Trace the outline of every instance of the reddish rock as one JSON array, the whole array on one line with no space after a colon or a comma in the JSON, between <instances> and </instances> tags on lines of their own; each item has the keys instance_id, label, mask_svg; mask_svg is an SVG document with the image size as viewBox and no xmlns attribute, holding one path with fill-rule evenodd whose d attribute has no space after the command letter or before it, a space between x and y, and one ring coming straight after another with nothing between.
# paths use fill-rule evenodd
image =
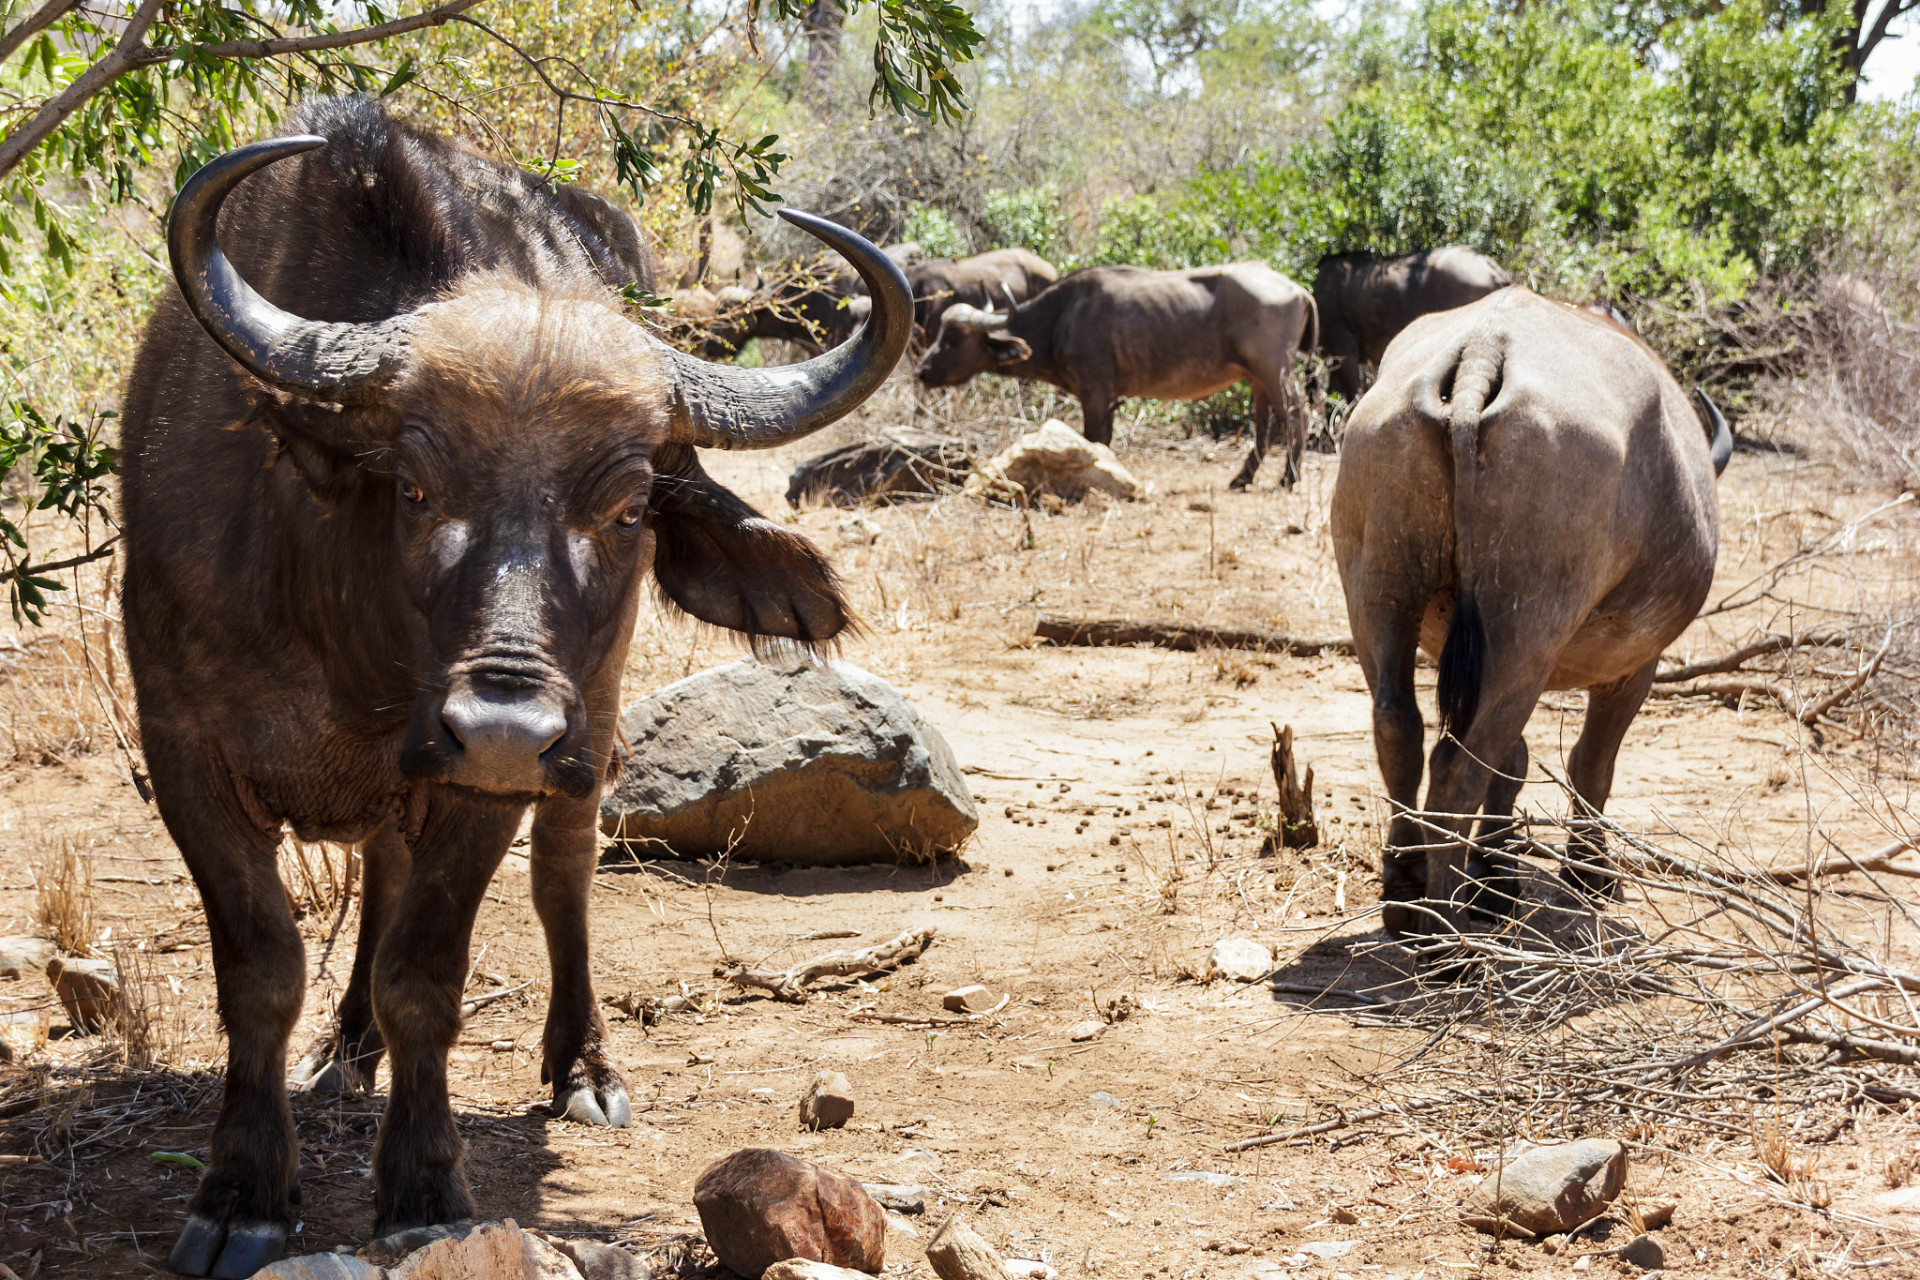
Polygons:
<instances>
[{"instance_id":1,"label":"reddish rock","mask_svg":"<svg viewBox=\"0 0 1920 1280\"><path fill-rule=\"evenodd\" d=\"M704 1171L695 1183L694 1199L709 1245L724 1266L744 1277L757 1278L776 1262L798 1258L878 1274L883 1264L886 1214L855 1179L771 1149L745 1149L731 1154Z\"/></svg>"}]
</instances>

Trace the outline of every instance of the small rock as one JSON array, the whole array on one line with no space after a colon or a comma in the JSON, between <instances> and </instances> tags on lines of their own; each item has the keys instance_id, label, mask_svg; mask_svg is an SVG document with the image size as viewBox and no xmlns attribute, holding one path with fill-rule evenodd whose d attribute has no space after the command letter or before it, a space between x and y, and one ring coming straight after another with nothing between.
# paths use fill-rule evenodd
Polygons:
<instances>
[{"instance_id":1,"label":"small rock","mask_svg":"<svg viewBox=\"0 0 1920 1280\"><path fill-rule=\"evenodd\" d=\"M75 1031L92 1035L104 1030L117 1016L121 1007L120 975L111 961L102 959L77 959L55 956L47 962L45 970L49 984L58 996Z\"/></svg>"},{"instance_id":2,"label":"small rock","mask_svg":"<svg viewBox=\"0 0 1920 1280\"><path fill-rule=\"evenodd\" d=\"M1349 1241L1331 1241L1303 1243L1296 1249L1296 1253L1319 1259L1332 1259L1342 1257L1351 1252L1357 1242Z\"/></svg>"},{"instance_id":3,"label":"small rock","mask_svg":"<svg viewBox=\"0 0 1920 1280\"><path fill-rule=\"evenodd\" d=\"M584 1280L651 1280L652 1270L639 1257L619 1247L588 1239L566 1240L541 1232L533 1232L568 1258L580 1273Z\"/></svg>"},{"instance_id":4,"label":"small rock","mask_svg":"<svg viewBox=\"0 0 1920 1280\"><path fill-rule=\"evenodd\" d=\"M1238 982L1254 982L1263 980L1273 972L1275 965L1273 953L1264 945L1247 939L1225 939L1216 943L1207 956L1206 979L1223 978Z\"/></svg>"},{"instance_id":5,"label":"small rock","mask_svg":"<svg viewBox=\"0 0 1920 1280\"><path fill-rule=\"evenodd\" d=\"M1181 1171L1161 1174L1162 1181L1197 1183L1210 1187L1222 1189L1238 1185L1240 1181L1238 1177L1216 1172L1194 1171Z\"/></svg>"},{"instance_id":6,"label":"small rock","mask_svg":"<svg viewBox=\"0 0 1920 1280\"><path fill-rule=\"evenodd\" d=\"M413 1253L438 1241L463 1239L479 1227L479 1223L465 1223L432 1225L412 1228L375 1239L358 1250L355 1256L376 1266L389 1267L401 1261Z\"/></svg>"},{"instance_id":7,"label":"small rock","mask_svg":"<svg viewBox=\"0 0 1920 1280\"><path fill-rule=\"evenodd\" d=\"M1656 1202L1639 1205L1639 1213L1641 1225L1646 1232L1653 1232L1664 1228L1671 1224L1677 1207L1673 1202Z\"/></svg>"},{"instance_id":8,"label":"small rock","mask_svg":"<svg viewBox=\"0 0 1920 1280\"><path fill-rule=\"evenodd\" d=\"M1572 1271L1583 1272L1589 1270L1591 1263L1591 1255L1582 1255L1574 1260L1571 1267Z\"/></svg>"},{"instance_id":9,"label":"small rock","mask_svg":"<svg viewBox=\"0 0 1920 1280\"><path fill-rule=\"evenodd\" d=\"M855 513L840 520L837 526L838 537L843 542L858 545L870 545L879 539L882 529L863 514Z\"/></svg>"},{"instance_id":10,"label":"small rock","mask_svg":"<svg viewBox=\"0 0 1920 1280\"><path fill-rule=\"evenodd\" d=\"M804 1259L789 1259L774 1264L762 1274L761 1280L873 1280L869 1273Z\"/></svg>"},{"instance_id":11,"label":"small rock","mask_svg":"<svg viewBox=\"0 0 1920 1280\"><path fill-rule=\"evenodd\" d=\"M621 722L628 764L601 804L601 827L616 840L646 847L645 856L717 857L729 850L735 859L813 866L916 860L961 846L978 827L978 815L957 761L945 739L886 681L849 663L791 654L766 661L751 657L676 681L628 707Z\"/></svg>"},{"instance_id":12,"label":"small rock","mask_svg":"<svg viewBox=\"0 0 1920 1280\"><path fill-rule=\"evenodd\" d=\"M1070 1042L1078 1043L1092 1041L1105 1034L1109 1024L1098 1020L1087 1020L1076 1024L1068 1031Z\"/></svg>"},{"instance_id":13,"label":"small rock","mask_svg":"<svg viewBox=\"0 0 1920 1280\"><path fill-rule=\"evenodd\" d=\"M1005 1259L1002 1264L1005 1271L1016 1280L1056 1280L1058 1271L1043 1261L1026 1259Z\"/></svg>"},{"instance_id":14,"label":"small rock","mask_svg":"<svg viewBox=\"0 0 1920 1280\"><path fill-rule=\"evenodd\" d=\"M1115 1109L1122 1109L1127 1105L1109 1092L1103 1090L1090 1094L1090 1101L1097 1106Z\"/></svg>"},{"instance_id":15,"label":"small rock","mask_svg":"<svg viewBox=\"0 0 1920 1280\"><path fill-rule=\"evenodd\" d=\"M776 1262L798 1258L878 1273L883 1263L886 1222L883 1210L856 1180L778 1151L745 1148L730 1155L703 1171L695 1183L694 1200L709 1245L724 1265L746 1277L758 1276Z\"/></svg>"},{"instance_id":16,"label":"small rock","mask_svg":"<svg viewBox=\"0 0 1920 1280\"><path fill-rule=\"evenodd\" d=\"M885 1209L902 1214L924 1214L927 1190L924 1186L893 1184L861 1184L871 1197Z\"/></svg>"},{"instance_id":17,"label":"small rock","mask_svg":"<svg viewBox=\"0 0 1920 1280\"><path fill-rule=\"evenodd\" d=\"M1659 1241L1652 1236L1644 1234L1636 1237L1621 1248L1618 1255L1622 1260L1645 1270L1656 1270L1665 1266L1665 1251Z\"/></svg>"},{"instance_id":18,"label":"small rock","mask_svg":"<svg viewBox=\"0 0 1920 1280\"><path fill-rule=\"evenodd\" d=\"M928 1244L926 1252L927 1261L940 1280L1006 1280L1007 1274L1003 1260L990 1244L957 1216L950 1219Z\"/></svg>"},{"instance_id":19,"label":"small rock","mask_svg":"<svg viewBox=\"0 0 1920 1280\"><path fill-rule=\"evenodd\" d=\"M987 987L978 984L961 987L948 992L942 997L942 1005L947 1010L970 1014L984 1013L993 1007L997 999Z\"/></svg>"},{"instance_id":20,"label":"small rock","mask_svg":"<svg viewBox=\"0 0 1920 1280\"><path fill-rule=\"evenodd\" d=\"M44 973L48 963L58 950L50 941L30 936L8 936L0 939L0 979L22 979L29 973Z\"/></svg>"},{"instance_id":21,"label":"small rock","mask_svg":"<svg viewBox=\"0 0 1920 1280\"><path fill-rule=\"evenodd\" d=\"M1565 1232L1587 1221L1619 1195L1627 1179L1627 1152L1618 1141L1590 1139L1576 1142L1533 1147L1507 1163L1500 1171L1484 1178L1465 1204L1473 1226L1497 1235L1502 1219L1535 1236Z\"/></svg>"},{"instance_id":22,"label":"small rock","mask_svg":"<svg viewBox=\"0 0 1920 1280\"><path fill-rule=\"evenodd\" d=\"M1034 501L1049 494L1067 502L1078 502L1094 491L1129 501L1145 495L1146 487L1122 465L1109 447L1090 442L1059 419L1048 419L1038 430L1025 434L967 478L963 492L987 496L1024 496Z\"/></svg>"},{"instance_id":23,"label":"small rock","mask_svg":"<svg viewBox=\"0 0 1920 1280\"><path fill-rule=\"evenodd\" d=\"M380 1268L353 1256L334 1253L323 1253L285 1258L255 1273L252 1280L383 1280L385 1274Z\"/></svg>"},{"instance_id":24,"label":"small rock","mask_svg":"<svg viewBox=\"0 0 1920 1280\"><path fill-rule=\"evenodd\" d=\"M855 1102L850 1083L844 1074L837 1072L820 1072L812 1081L801 1100L799 1109L801 1125L810 1130L836 1128L845 1124L855 1112Z\"/></svg>"},{"instance_id":25,"label":"small rock","mask_svg":"<svg viewBox=\"0 0 1920 1280\"><path fill-rule=\"evenodd\" d=\"M1334 1223L1342 1225L1356 1225L1359 1221L1358 1215L1351 1208L1344 1206L1334 1206L1329 1213L1330 1218Z\"/></svg>"},{"instance_id":26,"label":"small rock","mask_svg":"<svg viewBox=\"0 0 1920 1280\"><path fill-rule=\"evenodd\" d=\"M938 1154L926 1149L917 1147L906 1147L895 1157L895 1161L921 1165L928 1169L936 1170L942 1167L943 1161Z\"/></svg>"},{"instance_id":27,"label":"small rock","mask_svg":"<svg viewBox=\"0 0 1920 1280\"><path fill-rule=\"evenodd\" d=\"M48 1019L45 1010L30 1010L0 1014L0 1062L33 1053L46 1045L48 1038Z\"/></svg>"},{"instance_id":28,"label":"small rock","mask_svg":"<svg viewBox=\"0 0 1920 1280\"><path fill-rule=\"evenodd\" d=\"M386 1280L584 1280L570 1259L537 1235L522 1230L513 1220L475 1224L460 1237L444 1237L416 1250L386 1272Z\"/></svg>"},{"instance_id":29,"label":"small rock","mask_svg":"<svg viewBox=\"0 0 1920 1280\"><path fill-rule=\"evenodd\" d=\"M1875 1203L1884 1208L1899 1212L1920 1213L1920 1184L1884 1192L1874 1197Z\"/></svg>"}]
</instances>

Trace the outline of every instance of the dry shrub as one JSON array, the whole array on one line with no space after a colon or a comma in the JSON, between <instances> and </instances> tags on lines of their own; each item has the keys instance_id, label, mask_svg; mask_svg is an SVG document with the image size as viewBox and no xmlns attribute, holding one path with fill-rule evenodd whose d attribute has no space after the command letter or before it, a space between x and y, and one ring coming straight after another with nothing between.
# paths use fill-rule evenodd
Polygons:
<instances>
[{"instance_id":1,"label":"dry shrub","mask_svg":"<svg viewBox=\"0 0 1920 1280\"><path fill-rule=\"evenodd\" d=\"M191 1027L181 1000L179 985L160 973L153 953L128 947L117 947L112 955L120 979L121 993L116 1012L110 1051L117 1064L140 1071L164 1064L184 1062L191 1039Z\"/></svg>"},{"instance_id":2,"label":"dry shrub","mask_svg":"<svg viewBox=\"0 0 1920 1280\"><path fill-rule=\"evenodd\" d=\"M89 954L94 938L94 890L91 860L82 854L70 837L62 834L54 837L51 856L35 866L36 892L34 919L39 935L52 942L63 952L75 955Z\"/></svg>"},{"instance_id":3,"label":"dry shrub","mask_svg":"<svg viewBox=\"0 0 1920 1280\"><path fill-rule=\"evenodd\" d=\"M67 588L51 596L51 607L41 627L14 625L0 635L0 726L12 759L40 765L104 751L120 750L130 769L140 770L131 680L128 674L116 591L117 555L58 576ZM85 544L84 532L69 522L59 526L44 517L35 534L36 548L47 547L47 554L76 552Z\"/></svg>"},{"instance_id":4,"label":"dry shrub","mask_svg":"<svg viewBox=\"0 0 1920 1280\"><path fill-rule=\"evenodd\" d=\"M343 913L355 890L362 861L356 847L325 842L307 843L290 836L282 842L279 859L279 870L290 908L297 919L312 915L325 917Z\"/></svg>"}]
</instances>

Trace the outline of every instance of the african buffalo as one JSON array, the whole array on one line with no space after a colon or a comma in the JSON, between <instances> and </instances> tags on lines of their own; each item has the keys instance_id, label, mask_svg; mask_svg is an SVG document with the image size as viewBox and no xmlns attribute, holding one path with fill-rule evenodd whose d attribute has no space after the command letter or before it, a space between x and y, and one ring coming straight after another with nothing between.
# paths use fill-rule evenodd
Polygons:
<instances>
[{"instance_id":1,"label":"african buffalo","mask_svg":"<svg viewBox=\"0 0 1920 1280\"><path fill-rule=\"evenodd\" d=\"M1330 386L1351 404L1361 393L1361 365L1377 365L1392 339L1416 319L1426 314L1463 306L1512 283L1509 274L1492 260L1463 245L1387 258L1362 252L1330 255L1319 260L1313 290L1320 316L1322 348L1330 364Z\"/></svg>"},{"instance_id":2,"label":"african buffalo","mask_svg":"<svg viewBox=\"0 0 1920 1280\"><path fill-rule=\"evenodd\" d=\"M936 343L920 362L916 374L926 386L954 386L984 371L1049 382L1079 397L1087 439L1110 444L1114 407L1123 396L1184 400L1203 398L1244 379L1254 387L1255 444L1233 487L1250 483L1270 442L1275 418L1284 413L1288 423L1286 485L1295 483L1305 439L1305 405L1292 386L1294 353L1312 349L1317 334L1313 297L1264 263L1246 262L1189 270L1157 271L1128 266L1094 267L1068 275L1023 304L1002 313L961 304L946 310Z\"/></svg>"},{"instance_id":3,"label":"african buffalo","mask_svg":"<svg viewBox=\"0 0 1920 1280\"><path fill-rule=\"evenodd\" d=\"M871 304L864 278L855 271L843 269L828 272L817 262L815 267L760 293L750 293L734 285L713 295L720 318L711 323L699 352L710 361L736 356L749 340L761 338L791 342L813 355L843 343L867 315ZM901 270L910 270L922 261L921 247L913 241L887 246L883 251ZM697 316L697 308L687 309Z\"/></svg>"},{"instance_id":4,"label":"african buffalo","mask_svg":"<svg viewBox=\"0 0 1920 1280\"><path fill-rule=\"evenodd\" d=\"M1620 741L1649 690L1661 652L1691 623L1709 587L1718 551L1715 477L1731 453L1731 435L1718 410L1702 395L1712 442L1681 388L1644 342L1603 317L1514 288L1414 322L1388 349L1378 379L1348 420L1332 503L1332 535L1358 655L1372 696L1376 752L1394 809L1382 869L1385 925L1393 934L1430 931L1441 918L1457 927L1488 876L1482 852L1435 831L1464 835L1485 806L1479 837L1498 843L1529 765L1522 731L1544 689L1588 689L1586 721L1568 762L1570 784L1595 813L1605 807ZM1425 824L1412 818L1422 771L1423 722L1414 694L1417 649L1438 655L1440 738L1432 753ZM1602 895L1612 888L1602 841L1589 829L1574 840L1565 877L1575 889Z\"/></svg>"},{"instance_id":5,"label":"african buffalo","mask_svg":"<svg viewBox=\"0 0 1920 1280\"><path fill-rule=\"evenodd\" d=\"M864 401L898 360L911 330L911 300L897 267L861 238L808 215L786 215L855 262L878 304L850 345L779 373L708 364L671 350L625 314L618 287L653 285L651 261L632 223L612 205L390 119L377 101L347 98L301 106L284 137L248 145L201 168L176 197L167 230L175 283L148 325L125 399L125 630L154 795L204 901L230 1058L204 1175L168 1264L186 1275L249 1276L282 1252L298 1199L296 1135L287 1099L287 1046L304 998L304 953L275 865L284 826L305 839L363 843L364 887L358 951L336 1023L309 1075L328 1085L365 1085L390 1053L391 1092L372 1160L376 1233L473 1215L445 1080L477 906L530 805L532 898L546 935L552 982L542 1053L555 1116L622 1126L631 1112L590 988L586 918L601 788L618 769L617 698L624 657L649 569L662 597L698 619L752 636L820 643L847 626L848 610L829 565L807 541L760 516L703 472L696 448L768 448L821 428Z\"/></svg>"},{"instance_id":6,"label":"african buffalo","mask_svg":"<svg viewBox=\"0 0 1920 1280\"><path fill-rule=\"evenodd\" d=\"M1024 303L1058 280L1058 271L1044 259L1022 248L993 250L961 259L929 259L905 270L915 301L916 341L924 347L938 336L942 316L954 305L969 305L983 309Z\"/></svg>"}]
</instances>

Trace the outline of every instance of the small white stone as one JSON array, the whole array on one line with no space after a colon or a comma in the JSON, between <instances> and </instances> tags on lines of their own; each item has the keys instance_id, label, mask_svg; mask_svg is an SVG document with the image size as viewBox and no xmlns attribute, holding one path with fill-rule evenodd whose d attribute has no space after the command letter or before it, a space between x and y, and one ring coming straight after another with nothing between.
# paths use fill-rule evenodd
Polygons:
<instances>
[{"instance_id":1,"label":"small white stone","mask_svg":"<svg viewBox=\"0 0 1920 1280\"><path fill-rule=\"evenodd\" d=\"M1275 963L1273 953L1264 945L1245 938L1222 939L1215 944L1208 954L1206 974L1208 979L1223 978L1238 982L1255 982L1265 979L1274 971Z\"/></svg>"}]
</instances>

